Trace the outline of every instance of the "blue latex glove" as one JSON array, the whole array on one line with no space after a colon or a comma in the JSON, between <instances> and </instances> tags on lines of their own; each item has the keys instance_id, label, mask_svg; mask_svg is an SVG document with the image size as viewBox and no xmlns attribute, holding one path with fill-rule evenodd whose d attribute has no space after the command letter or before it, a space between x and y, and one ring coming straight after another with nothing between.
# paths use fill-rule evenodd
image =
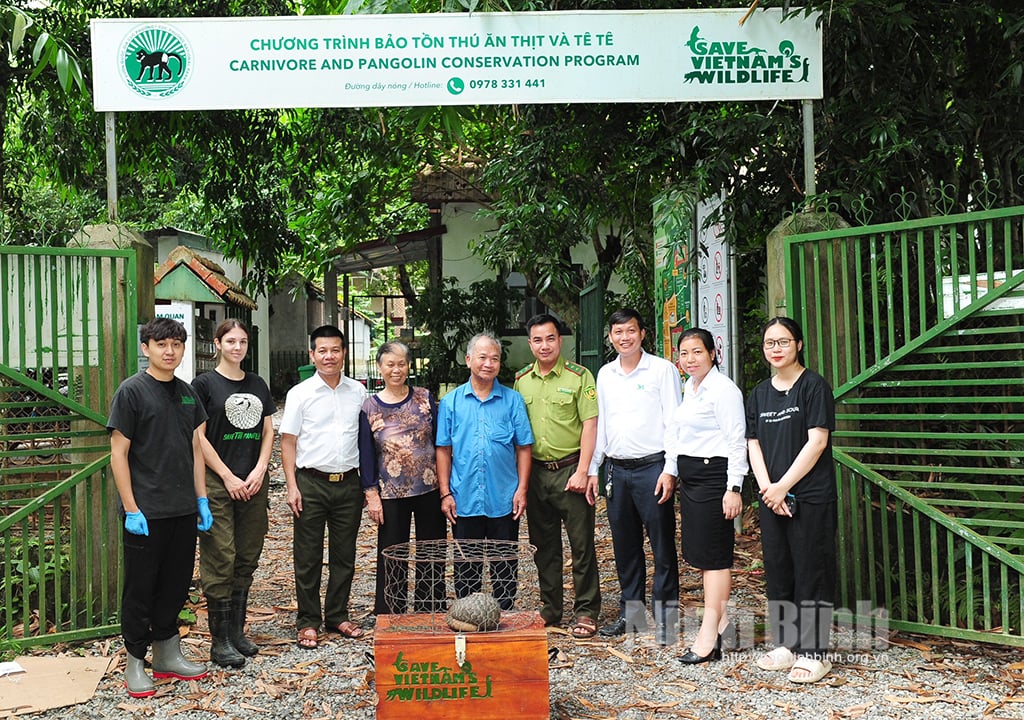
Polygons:
<instances>
[{"instance_id":1,"label":"blue latex glove","mask_svg":"<svg viewBox=\"0 0 1024 720\"><path fill-rule=\"evenodd\" d=\"M126 513L124 527L130 533L136 535L148 536L149 532L147 519L141 511Z\"/></svg>"},{"instance_id":2,"label":"blue latex glove","mask_svg":"<svg viewBox=\"0 0 1024 720\"><path fill-rule=\"evenodd\" d=\"M199 497L197 501L199 520L197 523L198 530L205 532L212 528L214 521L212 514L209 507L209 502L207 497Z\"/></svg>"}]
</instances>

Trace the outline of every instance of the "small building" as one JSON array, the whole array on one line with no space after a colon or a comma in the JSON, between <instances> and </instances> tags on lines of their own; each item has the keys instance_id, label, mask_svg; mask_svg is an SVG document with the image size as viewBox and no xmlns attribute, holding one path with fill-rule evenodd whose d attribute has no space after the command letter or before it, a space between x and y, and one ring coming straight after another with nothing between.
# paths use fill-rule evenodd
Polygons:
<instances>
[{"instance_id":1,"label":"small building","mask_svg":"<svg viewBox=\"0 0 1024 720\"><path fill-rule=\"evenodd\" d=\"M189 338L184 359L175 374L190 383L196 375L215 369L217 362L213 339L216 327L226 318L238 318L250 328L250 351L242 367L253 372L259 365L259 328L253 322L253 313L259 307L236 283L226 277L224 269L215 262L184 246L178 246L169 252L163 264L158 267L154 276L156 304L155 312L157 317L171 317L184 324Z\"/></svg>"},{"instance_id":2,"label":"small building","mask_svg":"<svg viewBox=\"0 0 1024 720\"><path fill-rule=\"evenodd\" d=\"M158 270L174 249L181 246L193 251L200 257L210 261L221 270L219 274L232 283L235 289L247 295L256 306L249 315L240 318L250 326L253 336L250 343L250 368L269 383L270 371L269 357L270 353L269 322L269 304L265 295L258 294L248 295L244 288L247 268L239 262L225 257L210 238L203 235L172 227L164 227L146 231L143 235L153 248Z\"/></svg>"}]
</instances>

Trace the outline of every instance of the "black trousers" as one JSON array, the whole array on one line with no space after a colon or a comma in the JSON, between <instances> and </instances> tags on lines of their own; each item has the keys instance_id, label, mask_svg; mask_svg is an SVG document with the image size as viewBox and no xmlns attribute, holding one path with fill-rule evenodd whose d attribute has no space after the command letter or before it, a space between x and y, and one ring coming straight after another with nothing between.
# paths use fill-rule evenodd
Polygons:
<instances>
[{"instance_id":1,"label":"black trousers","mask_svg":"<svg viewBox=\"0 0 1024 720\"><path fill-rule=\"evenodd\" d=\"M375 614L398 614L407 612L409 564L398 559L388 560L383 557L383 550L393 545L410 542L410 523L415 517L415 536L417 541L443 540L447 534L446 519L441 511L439 489L417 496L382 500L384 523L378 527ZM414 607L416 612L440 612L445 609L444 558L442 554L437 562L416 562L415 571Z\"/></svg>"},{"instance_id":2,"label":"black trousers","mask_svg":"<svg viewBox=\"0 0 1024 720\"><path fill-rule=\"evenodd\" d=\"M759 513L765 571L769 631L775 643L789 648L797 655L822 655L829 650L836 577L836 554L835 537L837 521L836 502L820 504L799 503L792 518L777 515L762 505Z\"/></svg>"},{"instance_id":3,"label":"black trousers","mask_svg":"<svg viewBox=\"0 0 1024 720\"><path fill-rule=\"evenodd\" d=\"M678 557L675 539L676 518L673 498L659 505L654 490L663 468L663 462L659 461L640 468L624 468L606 461L605 466L610 491L607 502L607 513L612 536L615 561L621 591L620 616L637 622L641 626L643 621L635 617L646 604L646 555L644 547L644 532L650 542L654 565L652 595L654 620L660 624L677 611L679 598L679 580Z\"/></svg>"},{"instance_id":4,"label":"black trousers","mask_svg":"<svg viewBox=\"0 0 1024 720\"><path fill-rule=\"evenodd\" d=\"M453 539L486 539L506 541L517 541L519 533L519 522L510 514L495 518L483 516L459 517L452 527ZM489 563L489 575L493 594L502 610L512 610L517 593L518 563L515 559ZM482 590L483 562L454 562L454 580L456 597L463 597ZM456 546L455 551L457 558L459 550Z\"/></svg>"},{"instance_id":5,"label":"black trousers","mask_svg":"<svg viewBox=\"0 0 1024 720\"><path fill-rule=\"evenodd\" d=\"M122 531L124 562L124 578L121 607L121 619L122 633L126 649L134 658L143 659L151 642L165 640L177 634L177 618L187 599L194 568L197 537L197 515L190 515L165 519L148 519L149 536L141 536Z\"/></svg>"}]
</instances>

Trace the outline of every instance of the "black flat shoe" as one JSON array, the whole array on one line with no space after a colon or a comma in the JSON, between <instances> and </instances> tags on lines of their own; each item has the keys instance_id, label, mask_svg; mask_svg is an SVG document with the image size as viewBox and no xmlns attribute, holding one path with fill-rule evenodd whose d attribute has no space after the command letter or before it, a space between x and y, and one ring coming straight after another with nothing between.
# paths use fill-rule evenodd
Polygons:
<instances>
[{"instance_id":1,"label":"black flat shoe","mask_svg":"<svg viewBox=\"0 0 1024 720\"><path fill-rule=\"evenodd\" d=\"M691 665L706 663L713 661L717 661L721 659L721 648L715 647L706 656L700 656L694 653L692 649L688 650L684 655L678 658L679 663Z\"/></svg>"},{"instance_id":2,"label":"black flat shoe","mask_svg":"<svg viewBox=\"0 0 1024 720\"><path fill-rule=\"evenodd\" d=\"M627 624L625 618L620 617L615 621L603 627L599 630L599 634L604 637L617 637L625 634Z\"/></svg>"}]
</instances>

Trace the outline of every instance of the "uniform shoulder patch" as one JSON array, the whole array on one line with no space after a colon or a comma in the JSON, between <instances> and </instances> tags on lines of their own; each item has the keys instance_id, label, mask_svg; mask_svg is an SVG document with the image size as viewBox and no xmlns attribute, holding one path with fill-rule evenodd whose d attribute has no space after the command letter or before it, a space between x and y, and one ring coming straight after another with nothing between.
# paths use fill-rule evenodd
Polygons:
<instances>
[{"instance_id":1,"label":"uniform shoulder patch","mask_svg":"<svg viewBox=\"0 0 1024 720\"><path fill-rule=\"evenodd\" d=\"M518 380L529 373L534 367L533 362L518 371L515 376L515 380Z\"/></svg>"},{"instance_id":2,"label":"uniform shoulder patch","mask_svg":"<svg viewBox=\"0 0 1024 720\"><path fill-rule=\"evenodd\" d=\"M569 361L565 361L565 368L570 372L578 376L583 376L586 371L586 368L573 362Z\"/></svg>"}]
</instances>

